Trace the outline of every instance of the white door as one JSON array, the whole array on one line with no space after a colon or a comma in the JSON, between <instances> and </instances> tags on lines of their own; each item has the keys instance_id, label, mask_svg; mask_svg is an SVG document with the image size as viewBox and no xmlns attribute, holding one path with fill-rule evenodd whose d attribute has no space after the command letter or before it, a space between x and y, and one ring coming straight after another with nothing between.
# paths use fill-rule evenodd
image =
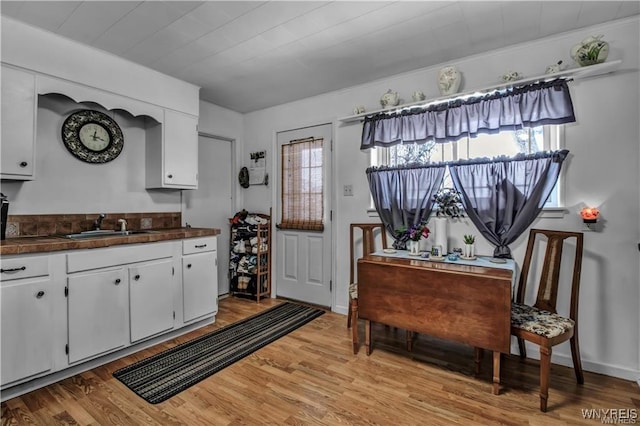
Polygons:
<instances>
[{"instance_id":1,"label":"white door","mask_svg":"<svg viewBox=\"0 0 640 426\"><path fill-rule=\"evenodd\" d=\"M311 127L278 133L277 138L278 183L277 194L277 224L282 224L282 195L283 191L282 160L283 146L298 143L302 140L321 140L322 174L310 171L307 178L320 187L323 195L322 220L324 227L323 231L313 231L279 228L275 232L275 274L276 294L279 296L327 307L331 306L331 192L331 154L332 128L331 124Z\"/></svg>"},{"instance_id":2,"label":"white door","mask_svg":"<svg viewBox=\"0 0 640 426\"><path fill-rule=\"evenodd\" d=\"M185 206L183 212L183 219L193 227L204 227L219 228L221 232L217 239L218 243L217 252L219 265L218 270L218 295L229 293L229 277L228 279L230 229L228 220L235 214L232 188L233 184L232 171L233 163L232 150L233 142L210 136L200 135L199 140L199 181L198 189L184 191Z\"/></svg>"}]
</instances>

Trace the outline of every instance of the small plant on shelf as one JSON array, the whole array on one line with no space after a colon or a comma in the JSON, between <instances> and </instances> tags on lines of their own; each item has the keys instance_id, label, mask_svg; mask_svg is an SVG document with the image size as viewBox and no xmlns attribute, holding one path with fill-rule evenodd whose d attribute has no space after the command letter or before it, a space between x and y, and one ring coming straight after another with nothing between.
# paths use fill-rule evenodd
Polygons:
<instances>
[{"instance_id":1,"label":"small plant on shelf","mask_svg":"<svg viewBox=\"0 0 640 426\"><path fill-rule=\"evenodd\" d=\"M470 234L465 234L463 237L464 243L467 244L474 244L475 242L475 236Z\"/></svg>"}]
</instances>

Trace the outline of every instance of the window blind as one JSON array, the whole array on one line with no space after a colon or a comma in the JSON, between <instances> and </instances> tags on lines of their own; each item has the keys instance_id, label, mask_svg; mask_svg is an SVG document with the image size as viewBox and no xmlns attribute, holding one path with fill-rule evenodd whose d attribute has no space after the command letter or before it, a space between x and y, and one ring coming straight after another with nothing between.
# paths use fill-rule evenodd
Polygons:
<instances>
[{"instance_id":1,"label":"window blind","mask_svg":"<svg viewBox=\"0 0 640 426\"><path fill-rule=\"evenodd\" d=\"M323 190L324 186L323 139L308 138L293 140L282 146L281 155L281 168L282 184L281 203L282 209L281 222L278 227L282 229L294 229L320 231L324 230L323 219L324 195Z\"/></svg>"}]
</instances>

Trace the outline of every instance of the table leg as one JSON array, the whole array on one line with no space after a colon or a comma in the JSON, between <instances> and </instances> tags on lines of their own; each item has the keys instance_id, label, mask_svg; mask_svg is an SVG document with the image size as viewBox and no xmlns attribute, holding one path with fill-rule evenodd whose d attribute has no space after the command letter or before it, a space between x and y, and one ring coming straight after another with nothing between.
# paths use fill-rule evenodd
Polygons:
<instances>
[{"instance_id":1,"label":"table leg","mask_svg":"<svg viewBox=\"0 0 640 426\"><path fill-rule=\"evenodd\" d=\"M365 340L366 354L370 356L371 350L371 321L369 320L365 320Z\"/></svg>"},{"instance_id":2,"label":"table leg","mask_svg":"<svg viewBox=\"0 0 640 426\"><path fill-rule=\"evenodd\" d=\"M484 356L484 351L482 348L476 347L474 349L475 357L474 355L475 369L475 375L479 375L481 371L481 363Z\"/></svg>"},{"instance_id":3,"label":"table leg","mask_svg":"<svg viewBox=\"0 0 640 426\"><path fill-rule=\"evenodd\" d=\"M500 371L501 353L498 351L494 351L493 354L493 394L498 396L500 385Z\"/></svg>"},{"instance_id":4,"label":"table leg","mask_svg":"<svg viewBox=\"0 0 640 426\"><path fill-rule=\"evenodd\" d=\"M407 351L410 352L412 351L412 346L414 338L414 333L411 331L406 331L406 343Z\"/></svg>"}]
</instances>

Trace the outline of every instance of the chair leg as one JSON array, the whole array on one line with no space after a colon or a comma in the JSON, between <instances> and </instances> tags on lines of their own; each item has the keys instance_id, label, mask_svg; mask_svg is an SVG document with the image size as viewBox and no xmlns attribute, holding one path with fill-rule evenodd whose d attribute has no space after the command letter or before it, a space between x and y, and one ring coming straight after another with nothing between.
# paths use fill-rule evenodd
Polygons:
<instances>
[{"instance_id":1,"label":"chair leg","mask_svg":"<svg viewBox=\"0 0 640 426\"><path fill-rule=\"evenodd\" d=\"M570 339L570 343L573 362L574 370L578 384L584 384L584 376L582 368L577 335L577 330L575 335Z\"/></svg>"},{"instance_id":2,"label":"chair leg","mask_svg":"<svg viewBox=\"0 0 640 426\"><path fill-rule=\"evenodd\" d=\"M520 356L521 359L525 359L526 357L526 350L525 343L524 339L520 338L517 338Z\"/></svg>"},{"instance_id":3,"label":"chair leg","mask_svg":"<svg viewBox=\"0 0 640 426\"><path fill-rule=\"evenodd\" d=\"M549 347L540 346L540 409L543 413L547 411L547 406L548 394L550 375L550 361L551 357L552 349Z\"/></svg>"},{"instance_id":4,"label":"chair leg","mask_svg":"<svg viewBox=\"0 0 640 426\"><path fill-rule=\"evenodd\" d=\"M351 306L353 302L351 296L349 296L349 306L347 322L347 328L350 328L351 326L351 318L352 314L351 310Z\"/></svg>"},{"instance_id":5,"label":"chair leg","mask_svg":"<svg viewBox=\"0 0 640 426\"><path fill-rule=\"evenodd\" d=\"M350 323L352 331L352 337L353 353L357 355L359 347L358 336L358 303L357 299L350 299L350 310L349 310L351 322Z\"/></svg>"}]
</instances>

